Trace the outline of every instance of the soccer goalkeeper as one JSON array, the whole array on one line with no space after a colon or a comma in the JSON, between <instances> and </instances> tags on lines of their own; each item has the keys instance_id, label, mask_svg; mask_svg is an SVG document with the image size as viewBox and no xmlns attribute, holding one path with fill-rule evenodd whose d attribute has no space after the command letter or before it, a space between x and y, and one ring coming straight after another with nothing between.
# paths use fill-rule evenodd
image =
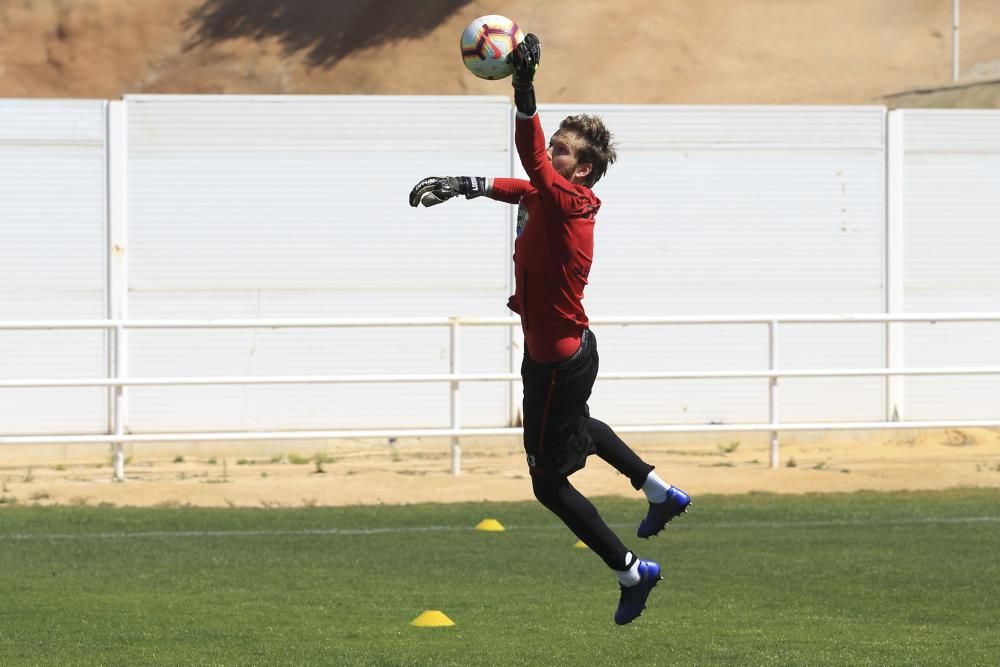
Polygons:
<instances>
[{"instance_id":1,"label":"soccer goalkeeper","mask_svg":"<svg viewBox=\"0 0 1000 667\"><path fill-rule=\"evenodd\" d=\"M636 533L642 539L658 534L670 520L687 510L691 499L682 491L664 482L608 425L590 416L587 403L598 371L597 341L581 302L592 263L594 220L602 202L590 190L616 158L611 135L600 118L588 115L567 116L546 145L536 108L533 78L540 61L541 47L537 36L529 34L510 56L516 113L515 144L528 179L469 177L432 177L421 180L409 194L409 205L431 207L462 194L468 199L484 196L519 206L514 258L516 289L507 306L520 315L526 348L522 363L524 444L535 497L558 517L616 573L620 584L620 600L614 616L616 624L628 624L642 613L651 590L662 577L660 564L637 557L607 525L591 502L570 483L568 476L584 467L587 457L594 453L630 479L633 486L645 493L650 506Z\"/></svg>"}]
</instances>

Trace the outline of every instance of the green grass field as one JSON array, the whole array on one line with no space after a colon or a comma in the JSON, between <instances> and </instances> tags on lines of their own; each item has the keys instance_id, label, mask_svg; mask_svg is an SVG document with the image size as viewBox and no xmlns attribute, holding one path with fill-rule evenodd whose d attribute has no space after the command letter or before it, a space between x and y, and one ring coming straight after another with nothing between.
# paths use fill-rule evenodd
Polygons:
<instances>
[{"instance_id":1,"label":"green grass field","mask_svg":"<svg viewBox=\"0 0 1000 667\"><path fill-rule=\"evenodd\" d=\"M616 581L591 551L572 547L577 540L538 504L516 503L281 509L4 508L0 513L0 665L668 665L1000 665L1000 491L964 490L947 492L789 496L764 495L696 497L696 510L649 542L627 537L626 544L665 565L665 579L653 593L645 614L628 627L611 622L618 592ZM641 501L603 498L595 502L622 535L631 535L645 505ZM408 623L426 609L443 610L457 625L445 628L415 628ZM508 530L491 534L472 528L484 517L497 518Z\"/></svg>"}]
</instances>

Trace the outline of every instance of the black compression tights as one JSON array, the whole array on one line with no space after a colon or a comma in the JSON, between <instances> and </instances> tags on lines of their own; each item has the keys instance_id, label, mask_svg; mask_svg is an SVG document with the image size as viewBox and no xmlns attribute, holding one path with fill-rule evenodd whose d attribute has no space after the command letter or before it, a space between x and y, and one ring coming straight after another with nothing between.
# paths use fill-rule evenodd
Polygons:
<instances>
[{"instance_id":1,"label":"black compression tights","mask_svg":"<svg viewBox=\"0 0 1000 667\"><path fill-rule=\"evenodd\" d=\"M558 516L570 529L573 533L597 554L613 570L624 570L628 551L616 534L609 528L591 502L572 486L567 477L553 477L542 475L534 475L532 479L533 490L536 497L544 506Z\"/></svg>"},{"instance_id":2,"label":"black compression tights","mask_svg":"<svg viewBox=\"0 0 1000 667\"><path fill-rule=\"evenodd\" d=\"M645 462L629 447L620 438L607 424L591 417L588 424L588 432L596 445L596 452L599 457L624 475L628 477L633 487L637 490L641 488L648 475L655 468Z\"/></svg>"},{"instance_id":3,"label":"black compression tights","mask_svg":"<svg viewBox=\"0 0 1000 667\"><path fill-rule=\"evenodd\" d=\"M532 477L533 490L537 499L564 522L574 534L596 553L613 570L623 570L628 551L616 534L609 528L591 502L572 486L567 477L554 477L538 475ZM639 489L653 467L646 463L619 438L606 423L591 418L587 429L594 442L598 456L629 478L634 488Z\"/></svg>"}]
</instances>

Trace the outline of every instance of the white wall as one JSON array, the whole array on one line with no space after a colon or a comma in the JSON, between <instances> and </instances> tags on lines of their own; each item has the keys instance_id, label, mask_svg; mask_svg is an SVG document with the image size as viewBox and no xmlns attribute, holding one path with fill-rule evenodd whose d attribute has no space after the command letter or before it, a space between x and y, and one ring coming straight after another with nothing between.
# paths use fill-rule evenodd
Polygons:
<instances>
[{"instance_id":1,"label":"white wall","mask_svg":"<svg viewBox=\"0 0 1000 667\"><path fill-rule=\"evenodd\" d=\"M507 265L510 249L507 210L481 202L419 210L408 207L407 192L422 176L455 173L507 173L510 164L509 107L506 98L284 97L128 97L130 316L134 318L211 318L306 317L353 318L503 315L508 292ZM448 329L429 329L136 332L130 338L132 376L448 373ZM361 385L152 388L132 389L129 426L135 430L380 428L395 426L430 427L448 424L448 385L436 383L425 385ZM463 370L505 372L509 357L507 331L477 329L463 334ZM466 426L504 425L508 412L506 388L497 383L468 386L462 412Z\"/></svg>"},{"instance_id":2,"label":"white wall","mask_svg":"<svg viewBox=\"0 0 1000 667\"><path fill-rule=\"evenodd\" d=\"M585 304L590 316L794 313L884 313L885 111L880 107L668 107L620 106L584 107L543 105L540 109L548 133L567 115L586 112L600 114L617 137L619 158L594 190L604 203L597 219L595 259ZM681 326L607 327L597 329L604 371L767 369L767 332L765 326ZM617 424L738 422L767 421L767 380L618 381L599 384L592 405L594 413ZM884 341L880 325L791 325L781 331L781 368L872 367L884 364ZM780 418L787 421L882 419L885 381L880 378L783 379Z\"/></svg>"},{"instance_id":3,"label":"white wall","mask_svg":"<svg viewBox=\"0 0 1000 667\"><path fill-rule=\"evenodd\" d=\"M124 168L123 225L127 226L127 314L132 319L299 317L504 316L511 285L512 207L483 199L415 210L405 203L409 188L424 175L524 175L512 150L512 110L504 97L138 96L124 99L126 124L111 130L127 149L107 159L106 103L101 101L2 101L0 111L0 319L93 319L107 316L108 168ZM598 217L596 258L585 305L591 316L733 314L880 313L887 311L887 277L902 286L902 312L998 310L998 172L1000 165L1000 112L900 111L902 197L891 218L901 220L900 251L887 246L887 114L882 107L681 107L541 105L542 123L550 134L568 113L599 112L618 137L619 160L595 189L604 204ZM442 329L139 331L130 334L130 376L447 372L448 332ZM130 388L129 427L133 432L268 429L436 427L448 425L447 385ZM766 328L750 326L598 327L604 371L761 369L767 366ZM766 421L766 380L600 382L592 404L594 414L616 424ZM108 364L104 336L94 332L0 332L0 377L104 377ZM106 390L0 390L0 433L103 432L107 427ZM781 382L781 421L881 420L886 410L883 378L787 379ZM886 363L883 325L789 325L782 330L780 367L876 367ZM898 396L905 419L990 417L1000 395L998 379L908 378ZM904 325L906 365L999 364L996 325ZM521 349L501 328L464 330L462 370L505 372ZM463 426L506 426L511 406L501 383L463 386Z\"/></svg>"},{"instance_id":4,"label":"white wall","mask_svg":"<svg viewBox=\"0 0 1000 667\"><path fill-rule=\"evenodd\" d=\"M97 100L1 100L0 105L0 320L58 319L102 319L105 315L106 290L105 159L105 102ZM102 377L107 373L105 336L100 331L0 331L0 379ZM0 389L0 433L102 433L108 428L107 389L70 388L66 389Z\"/></svg>"},{"instance_id":5,"label":"white wall","mask_svg":"<svg viewBox=\"0 0 1000 667\"><path fill-rule=\"evenodd\" d=\"M904 302L907 312L1000 310L1000 111L957 110L901 110L904 139L903 154ZM1000 366L1000 323L906 324L904 363L910 366ZM969 418L995 414L1000 400L1000 377L993 376L909 377L904 384L905 419Z\"/></svg>"}]
</instances>

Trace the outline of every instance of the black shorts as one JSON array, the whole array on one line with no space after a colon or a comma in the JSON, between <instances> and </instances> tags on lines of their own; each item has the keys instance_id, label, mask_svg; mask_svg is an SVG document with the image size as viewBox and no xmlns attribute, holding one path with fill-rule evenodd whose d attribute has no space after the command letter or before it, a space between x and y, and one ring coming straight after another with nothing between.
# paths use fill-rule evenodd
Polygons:
<instances>
[{"instance_id":1,"label":"black shorts","mask_svg":"<svg viewBox=\"0 0 1000 667\"><path fill-rule=\"evenodd\" d=\"M521 370L524 389L523 406L524 446L531 475L567 476L584 467L587 457L596 450L588 430L589 410L587 405L598 370L599 362L596 339L591 331L584 330L580 347L570 358L560 362L548 364L537 363L524 354Z\"/></svg>"}]
</instances>

